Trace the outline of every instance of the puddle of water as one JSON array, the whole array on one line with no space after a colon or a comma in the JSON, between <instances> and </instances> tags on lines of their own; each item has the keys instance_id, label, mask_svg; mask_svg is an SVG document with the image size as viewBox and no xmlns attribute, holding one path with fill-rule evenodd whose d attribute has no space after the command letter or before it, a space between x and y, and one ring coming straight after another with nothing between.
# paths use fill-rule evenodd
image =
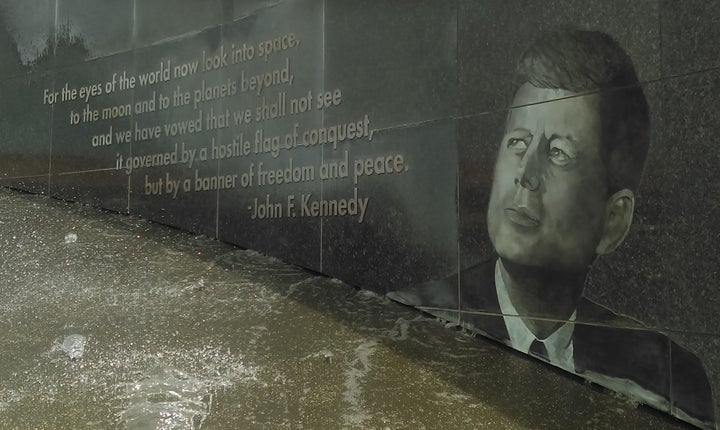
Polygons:
<instances>
[{"instance_id":1,"label":"puddle of water","mask_svg":"<svg viewBox=\"0 0 720 430\"><path fill-rule=\"evenodd\" d=\"M128 407L119 413L119 418L127 430L200 430L212 409L213 389L207 383L180 370L167 367L157 367L141 380L125 384L127 393L125 397Z\"/></svg>"},{"instance_id":2,"label":"puddle of water","mask_svg":"<svg viewBox=\"0 0 720 430\"><path fill-rule=\"evenodd\" d=\"M64 338L62 345L62 349L68 356L72 360L76 360L81 359L83 355L85 350L85 345L88 339L84 336L79 334L72 334Z\"/></svg>"}]
</instances>

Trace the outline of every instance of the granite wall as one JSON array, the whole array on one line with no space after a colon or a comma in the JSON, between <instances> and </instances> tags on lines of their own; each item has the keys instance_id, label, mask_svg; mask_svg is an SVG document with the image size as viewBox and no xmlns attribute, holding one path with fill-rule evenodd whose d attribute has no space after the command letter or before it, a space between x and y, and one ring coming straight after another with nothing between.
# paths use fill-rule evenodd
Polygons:
<instances>
[{"instance_id":1,"label":"granite wall","mask_svg":"<svg viewBox=\"0 0 720 430\"><path fill-rule=\"evenodd\" d=\"M695 0L612 0L608 1L440 0L181 0L9 0L0 5L0 133L0 185L45 194L139 216L257 250L389 296L528 352L504 332L491 329L514 318L531 327L534 321L553 321L573 327L574 365L569 367L540 354L545 361L627 394L699 426L716 429L720 390L720 291L717 287L720 185L714 178L720 155L714 136L720 133L719 2ZM635 191L633 223L618 250L598 258L584 280L583 303L591 303L591 312L573 314L509 314L498 307L497 296L490 305L475 301L476 291L495 284L467 271L489 262L492 270L500 270L486 224L495 163L517 87L516 61L532 41L549 32L568 29L591 30L611 35L631 58L651 113L650 146L641 187ZM580 357L583 342L591 344L587 360Z\"/></svg>"}]
</instances>

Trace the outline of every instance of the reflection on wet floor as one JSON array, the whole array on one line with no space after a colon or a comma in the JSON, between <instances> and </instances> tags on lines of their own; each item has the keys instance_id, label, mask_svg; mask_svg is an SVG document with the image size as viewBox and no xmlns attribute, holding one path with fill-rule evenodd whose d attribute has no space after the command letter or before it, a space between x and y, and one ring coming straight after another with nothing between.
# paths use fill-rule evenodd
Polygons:
<instances>
[{"instance_id":1,"label":"reflection on wet floor","mask_svg":"<svg viewBox=\"0 0 720 430\"><path fill-rule=\"evenodd\" d=\"M134 218L0 189L0 338L0 429L606 429L648 429L687 428L680 422L639 407L626 399L596 389L562 373L495 344L446 328L435 320L376 295L258 254Z\"/></svg>"}]
</instances>

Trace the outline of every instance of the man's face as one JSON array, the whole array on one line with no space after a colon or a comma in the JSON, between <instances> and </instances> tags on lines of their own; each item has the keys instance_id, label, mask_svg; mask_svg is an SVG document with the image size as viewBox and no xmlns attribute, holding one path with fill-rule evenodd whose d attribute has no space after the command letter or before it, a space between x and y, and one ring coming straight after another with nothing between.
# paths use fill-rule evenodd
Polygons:
<instances>
[{"instance_id":1,"label":"man's face","mask_svg":"<svg viewBox=\"0 0 720 430\"><path fill-rule=\"evenodd\" d=\"M601 130L599 112L600 95L595 94L580 96L566 90L538 88L526 82L518 90L513 101L513 108L508 118L505 135L499 148L487 218L490 237L496 251L500 256L520 264L557 269L578 269L588 266L594 260L596 247L602 237L608 191L605 170L599 154Z\"/></svg>"}]
</instances>

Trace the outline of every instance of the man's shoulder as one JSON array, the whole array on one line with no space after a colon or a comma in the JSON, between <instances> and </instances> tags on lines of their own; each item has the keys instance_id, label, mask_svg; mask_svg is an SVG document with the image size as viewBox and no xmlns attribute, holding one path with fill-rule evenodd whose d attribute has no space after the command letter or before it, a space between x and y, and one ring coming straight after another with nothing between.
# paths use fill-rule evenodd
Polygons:
<instances>
[{"instance_id":1,"label":"man's shoulder","mask_svg":"<svg viewBox=\"0 0 720 430\"><path fill-rule=\"evenodd\" d=\"M667 336L655 330L649 329L637 320L616 313L603 306L584 298L578 307L573 338L575 363L578 371L590 371L618 378L639 379L645 385L652 383L654 392L665 392L669 386L670 369L669 364L670 344Z\"/></svg>"},{"instance_id":2,"label":"man's shoulder","mask_svg":"<svg viewBox=\"0 0 720 430\"><path fill-rule=\"evenodd\" d=\"M673 341L665 334L647 327L637 320L617 313L584 297L577 309L573 339L575 372L592 380L591 375L597 375L597 382L616 390L632 394L662 409L662 401L687 419L714 422L714 409L711 389L702 363L694 354ZM417 307L444 320L457 322L466 328L505 343L509 340L500 312L494 280L495 257L440 279L426 282L389 293L388 297L404 304Z\"/></svg>"},{"instance_id":3,"label":"man's shoulder","mask_svg":"<svg viewBox=\"0 0 720 430\"><path fill-rule=\"evenodd\" d=\"M578 317L573 338L574 358L577 373L581 375L602 375L599 383L603 384L602 377L608 377L616 381L630 381L641 389L661 396L673 408L692 418L705 422L714 422L714 410L711 388L704 368L699 358L691 352L674 341L666 334L646 326L632 318L617 314L602 306L585 299L578 309ZM638 397L643 398L643 394L633 393ZM635 391L629 388L621 391ZM646 399L650 403L658 403Z\"/></svg>"},{"instance_id":4,"label":"man's shoulder","mask_svg":"<svg viewBox=\"0 0 720 430\"><path fill-rule=\"evenodd\" d=\"M593 324L604 326L642 329L647 327L643 323L636 319L625 315L619 314L602 305L599 304L583 296L577 307L577 316L576 320Z\"/></svg>"}]
</instances>

